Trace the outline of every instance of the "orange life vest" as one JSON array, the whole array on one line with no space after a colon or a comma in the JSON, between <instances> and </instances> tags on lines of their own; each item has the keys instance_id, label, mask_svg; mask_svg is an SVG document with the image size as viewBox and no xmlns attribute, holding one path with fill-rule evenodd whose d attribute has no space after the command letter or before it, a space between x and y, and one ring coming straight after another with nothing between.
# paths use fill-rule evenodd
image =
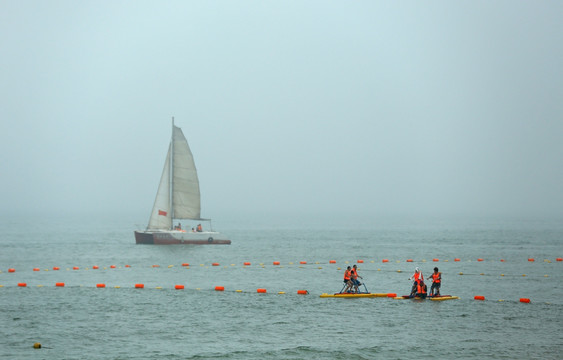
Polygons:
<instances>
[{"instance_id":1,"label":"orange life vest","mask_svg":"<svg viewBox=\"0 0 563 360\"><path fill-rule=\"evenodd\" d=\"M351 277L354 279L358 278L357 277L357 273L353 268L351 271Z\"/></svg>"},{"instance_id":2,"label":"orange life vest","mask_svg":"<svg viewBox=\"0 0 563 360\"><path fill-rule=\"evenodd\" d=\"M351 272L347 270L346 270L344 274L344 280L348 281L349 279L350 281L351 276Z\"/></svg>"},{"instance_id":3,"label":"orange life vest","mask_svg":"<svg viewBox=\"0 0 563 360\"><path fill-rule=\"evenodd\" d=\"M198 224L197 229L198 232L202 232L202 227L203 226L199 225Z\"/></svg>"},{"instance_id":4,"label":"orange life vest","mask_svg":"<svg viewBox=\"0 0 563 360\"><path fill-rule=\"evenodd\" d=\"M414 279L416 282L423 281L423 277L422 272L415 272L414 275Z\"/></svg>"},{"instance_id":5,"label":"orange life vest","mask_svg":"<svg viewBox=\"0 0 563 360\"><path fill-rule=\"evenodd\" d=\"M441 278L441 274L439 271L438 273L434 273L432 274L432 278L434 283L440 283L441 281L440 276Z\"/></svg>"},{"instance_id":6,"label":"orange life vest","mask_svg":"<svg viewBox=\"0 0 563 360\"><path fill-rule=\"evenodd\" d=\"M417 292L418 294L422 294L425 293L424 288L423 282L419 282L417 286Z\"/></svg>"}]
</instances>

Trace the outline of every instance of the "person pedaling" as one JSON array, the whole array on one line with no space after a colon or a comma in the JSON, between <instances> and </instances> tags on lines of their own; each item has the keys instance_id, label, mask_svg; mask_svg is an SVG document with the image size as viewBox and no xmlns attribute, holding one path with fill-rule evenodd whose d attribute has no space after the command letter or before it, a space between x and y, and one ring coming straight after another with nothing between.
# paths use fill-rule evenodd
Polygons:
<instances>
[{"instance_id":1,"label":"person pedaling","mask_svg":"<svg viewBox=\"0 0 563 360\"><path fill-rule=\"evenodd\" d=\"M345 287L343 291L344 292L350 292L352 288L353 285L352 280L351 268L352 267L348 266L344 273L344 279Z\"/></svg>"},{"instance_id":2,"label":"person pedaling","mask_svg":"<svg viewBox=\"0 0 563 360\"><path fill-rule=\"evenodd\" d=\"M361 284L358 279L358 277L363 279L362 277L358 275L357 270L357 265L353 265L353 267L351 271L351 280L353 284L355 292L358 293L359 293L359 287Z\"/></svg>"}]
</instances>

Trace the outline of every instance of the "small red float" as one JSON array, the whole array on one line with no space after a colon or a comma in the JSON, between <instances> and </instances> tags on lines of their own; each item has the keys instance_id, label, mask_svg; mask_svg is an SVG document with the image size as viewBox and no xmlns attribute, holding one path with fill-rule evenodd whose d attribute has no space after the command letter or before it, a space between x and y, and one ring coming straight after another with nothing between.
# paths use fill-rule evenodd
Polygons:
<instances>
[{"instance_id":1,"label":"small red float","mask_svg":"<svg viewBox=\"0 0 563 360\"><path fill-rule=\"evenodd\" d=\"M385 263L389 262L389 260L387 259L383 259L382 262Z\"/></svg>"},{"instance_id":2,"label":"small red float","mask_svg":"<svg viewBox=\"0 0 563 360\"><path fill-rule=\"evenodd\" d=\"M364 261L362 260L357 260L357 263L364 263Z\"/></svg>"},{"instance_id":3,"label":"small red float","mask_svg":"<svg viewBox=\"0 0 563 360\"><path fill-rule=\"evenodd\" d=\"M216 286L215 289L215 291L224 291L224 286Z\"/></svg>"},{"instance_id":4,"label":"small red float","mask_svg":"<svg viewBox=\"0 0 563 360\"><path fill-rule=\"evenodd\" d=\"M25 287L28 285L25 283L18 283L18 287Z\"/></svg>"},{"instance_id":5,"label":"small red float","mask_svg":"<svg viewBox=\"0 0 563 360\"><path fill-rule=\"evenodd\" d=\"M387 293L387 297L390 298L398 297L397 296L397 294L395 293Z\"/></svg>"},{"instance_id":6,"label":"small red float","mask_svg":"<svg viewBox=\"0 0 563 360\"><path fill-rule=\"evenodd\" d=\"M105 284L101 283L99 284L97 284L96 287L99 288L104 288L107 286Z\"/></svg>"},{"instance_id":7,"label":"small red float","mask_svg":"<svg viewBox=\"0 0 563 360\"><path fill-rule=\"evenodd\" d=\"M60 268L58 267L53 267L53 270L58 271L56 270L60 270Z\"/></svg>"},{"instance_id":8,"label":"small red float","mask_svg":"<svg viewBox=\"0 0 563 360\"><path fill-rule=\"evenodd\" d=\"M300 264L307 264L307 262L305 261L300 261Z\"/></svg>"},{"instance_id":9,"label":"small red float","mask_svg":"<svg viewBox=\"0 0 563 360\"><path fill-rule=\"evenodd\" d=\"M15 271L15 269L13 268L9 268L8 271L10 273L14 273Z\"/></svg>"},{"instance_id":10,"label":"small red float","mask_svg":"<svg viewBox=\"0 0 563 360\"><path fill-rule=\"evenodd\" d=\"M461 260L459 258L455 258L454 260L455 262L459 262Z\"/></svg>"},{"instance_id":11,"label":"small red float","mask_svg":"<svg viewBox=\"0 0 563 360\"><path fill-rule=\"evenodd\" d=\"M249 262L243 262L245 263L242 265L248 266L252 264Z\"/></svg>"},{"instance_id":12,"label":"small red float","mask_svg":"<svg viewBox=\"0 0 563 360\"><path fill-rule=\"evenodd\" d=\"M212 266L220 266L220 264L218 263L212 263Z\"/></svg>"},{"instance_id":13,"label":"small red float","mask_svg":"<svg viewBox=\"0 0 563 360\"><path fill-rule=\"evenodd\" d=\"M536 260L533 258L528 258L529 263L530 262L534 262Z\"/></svg>"},{"instance_id":14,"label":"small red float","mask_svg":"<svg viewBox=\"0 0 563 360\"><path fill-rule=\"evenodd\" d=\"M184 285L175 285L175 289L177 290L181 290L184 289Z\"/></svg>"},{"instance_id":15,"label":"small red float","mask_svg":"<svg viewBox=\"0 0 563 360\"><path fill-rule=\"evenodd\" d=\"M275 261L274 260L273 265L280 265L280 262L279 261Z\"/></svg>"},{"instance_id":16,"label":"small red float","mask_svg":"<svg viewBox=\"0 0 563 360\"><path fill-rule=\"evenodd\" d=\"M336 260L330 260L329 263L331 264L335 264L336 262Z\"/></svg>"},{"instance_id":17,"label":"small red float","mask_svg":"<svg viewBox=\"0 0 563 360\"><path fill-rule=\"evenodd\" d=\"M474 298L474 300L478 300L482 301L485 300L485 297L480 295L476 295Z\"/></svg>"},{"instance_id":18,"label":"small red float","mask_svg":"<svg viewBox=\"0 0 563 360\"><path fill-rule=\"evenodd\" d=\"M437 262L440 260L436 258L435 259L434 257L433 262Z\"/></svg>"},{"instance_id":19,"label":"small red float","mask_svg":"<svg viewBox=\"0 0 563 360\"><path fill-rule=\"evenodd\" d=\"M187 267L189 267L189 263L182 263L182 266Z\"/></svg>"},{"instance_id":20,"label":"small red float","mask_svg":"<svg viewBox=\"0 0 563 360\"><path fill-rule=\"evenodd\" d=\"M64 287L65 285L65 283L63 282L58 282L54 285L57 287Z\"/></svg>"},{"instance_id":21,"label":"small red float","mask_svg":"<svg viewBox=\"0 0 563 360\"><path fill-rule=\"evenodd\" d=\"M307 290L299 290L298 289L297 294L303 295L305 295L309 294Z\"/></svg>"},{"instance_id":22,"label":"small red float","mask_svg":"<svg viewBox=\"0 0 563 360\"><path fill-rule=\"evenodd\" d=\"M519 301L523 303L530 303L530 299L528 298L520 298Z\"/></svg>"},{"instance_id":23,"label":"small red float","mask_svg":"<svg viewBox=\"0 0 563 360\"><path fill-rule=\"evenodd\" d=\"M406 262L413 262L413 260L411 259L407 259Z\"/></svg>"},{"instance_id":24,"label":"small red float","mask_svg":"<svg viewBox=\"0 0 563 360\"><path fill-rule=\"evenodd\" d=\"M142 284L138 283L140 284L135 284L135 288L142 289L144 288L144 284Z\"/></svg>"},{"instance_id":25,"label":"small red float","mask_svg":"<svg viewBox=\"0 0 563 360\"><path fill-rule=\"evenodd\" d=\"M266 293L267 292L266 289L260 288L258 290L257 288L257 293Z\"/></svg>"}]
</instances>

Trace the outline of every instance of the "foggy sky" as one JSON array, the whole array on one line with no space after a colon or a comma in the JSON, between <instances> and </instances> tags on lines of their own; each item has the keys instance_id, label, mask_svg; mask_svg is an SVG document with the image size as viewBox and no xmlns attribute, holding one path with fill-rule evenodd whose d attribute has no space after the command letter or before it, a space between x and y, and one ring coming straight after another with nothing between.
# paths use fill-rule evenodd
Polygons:
<instances>
[{"instance_id":1,"label":"foggy sky","mask_svg":"<svg viewBox=\"0 0 563 360\"><path fill-rule=\"evenodd\" d=\"M324 214L340 215L433 214L532 216L563 216L563 3L558 1L435 1L431 2L341 1L0 1L0 190L3 213L99 213L134 214L149 219L170 138L172 116L187 136L199 172L203 217L227 218L231 215Z\"/></svg>"}]
</instances>

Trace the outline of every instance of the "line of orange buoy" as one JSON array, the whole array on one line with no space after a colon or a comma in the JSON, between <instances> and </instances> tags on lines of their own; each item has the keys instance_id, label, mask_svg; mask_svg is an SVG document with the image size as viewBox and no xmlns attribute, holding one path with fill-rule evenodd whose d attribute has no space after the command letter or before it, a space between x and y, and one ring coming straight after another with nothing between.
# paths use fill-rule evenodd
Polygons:
<instances>
[{"instance_id":1,"label":"line of orange buoy","mask_svg":"<svg viewBox=\"0 0 563 360\"><path fill-rule=\"evenodd\" d=\"M8 268L7 273L15 273L17 269L13 268ZM527 262L536 262L536 258L527 258ZM281 261L273 261L273 265L277 266L281 265ZM182 263L181 266L188 268L190 267L190 263ZM59 271L61 267L56 266L52 267L53 271ZM210 266L220 266L220 263L216 262L212 262ZM563 262L563 258L559 257L554 260L557 262ZM252 262L243 262L243 266L250 266ZM382 263L390 263L390 260L385 258L386 259L382 259ZM100 269L99 265L93 265L92 268L94 270ZM476 261L479 262L483 262L486 260L483 258L477 258ZM305 265L309 263L306 261L300 261L299 265ZM77 266L73 266L71 270L80 270L81 268ZM365 260L359 259L356 262L359 264L363 264ZM329 260L329 264L335 264L338 262L335 260ZM155 268L160 268L160 265L154 264L150 267ZM414 260L409 258L405 261L411 264ZM110 265L109 268L111 269L115 269L118 267L115 265ZM459 258L454 258L454 262L459 262L462 260ZM31 269L34 271L40 271L40 268L36 267ZM543 262L551 263L552 261L548 259L544 259ZM433 258L432 261L435 262L441 261L437 258ZM123 266L126 268L131 268L131 265L127 264ZM499 262L505 262L505 259L500 259ZM260 266L264 267L264 263L260 263ZM288 265L293 265L293 262L289 262ZM343 262L346 264L351 263L348 261ZM419 262L427 262L424 259ZM83 270L89 270L86 266ZM173 265L168 265L169 268L173 267ZM315 264L322 264L319 262L315 262ZM399 263L401 261L398 260L395 262ZM442 261L446 262L449 260L444 260ZM235 266L235 264L231 264L231 266ZM202 263L201 266L205 266ZM103 269L107 269L105 266ZM46 268L45 271L49 271ZM371 262L374 263L373 259Z\"/></svg>"}]
</instances>

